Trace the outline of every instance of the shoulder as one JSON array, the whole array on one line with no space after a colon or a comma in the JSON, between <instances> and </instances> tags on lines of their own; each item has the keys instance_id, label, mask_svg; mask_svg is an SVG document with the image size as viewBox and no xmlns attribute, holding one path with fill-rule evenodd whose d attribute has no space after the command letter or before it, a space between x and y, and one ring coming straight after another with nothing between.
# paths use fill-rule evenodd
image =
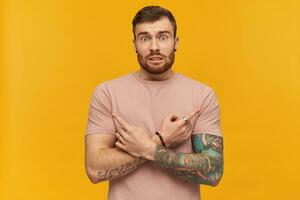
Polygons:
<instances>
[{"instance_id":1,"label":"shoulder","mask_svg":"<svg viewBox=\"0 0 300 200\"><path fill-rule=\"evenodd\" d=\"M124 89L132 80L131 73L129 73L124 75L123 75L112 79L103 81L97 84L95 90L96 92L100 92L102 91L107 92L111 90L120 89Z\"/></svg>"},{"instance_id":2,"label":"shoulder","mask_svg":"<svg viewBox=\"0 0 300 200\"><path fill-rule=\"evenodd\" d=\"M179 76L180 76L180 80L184 83L188 85L190 87L196 92L199 92L207 94L214 93L214 89L213 91L212 87L205 83L195 79L196 78L192 78L180 73Z\"/></svg>"}]
</instances>

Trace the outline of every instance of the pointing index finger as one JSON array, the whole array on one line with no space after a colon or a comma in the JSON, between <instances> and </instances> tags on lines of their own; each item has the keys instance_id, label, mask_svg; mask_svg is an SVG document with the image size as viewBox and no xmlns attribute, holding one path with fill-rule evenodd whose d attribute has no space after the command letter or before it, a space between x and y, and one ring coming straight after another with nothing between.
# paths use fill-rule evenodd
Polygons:
<instances>
[{"instance_id":1,"label":"pointing index finger","mask_svg":"<svg viewBox=\"0 0 300 200\"><path fill-rule=\"evenodd\" d=\"M180 119L178 124L182 126L183 125L190 121L194 116L200 112L200 110L195 110L197 111L194 111L186 116L185 116L187 120L187 122L182 118Z\"/></svg>"},{"instance_id":2,"label":"pointing index finger","mask_svg":"<svg viewBox=\"0 0 300 200\"><path fill-rule=\"evenodd\" d=\"M119 122L119 124L126 130L124 131L128 131L130 128L126 121L124 120L120 117L114 114L111 115Z\"/></svg>"},{"instance_id":3,"label":"pointing index finger","mask_svg":"<svg viewBox=\"0 0 300 200\"><path fill-rule=\"evenodd\" d=\"M200 110L197 110L193 112L186 116L187 120L191 120L194 116L200 112Z\"/></svg>"}]
</instances>

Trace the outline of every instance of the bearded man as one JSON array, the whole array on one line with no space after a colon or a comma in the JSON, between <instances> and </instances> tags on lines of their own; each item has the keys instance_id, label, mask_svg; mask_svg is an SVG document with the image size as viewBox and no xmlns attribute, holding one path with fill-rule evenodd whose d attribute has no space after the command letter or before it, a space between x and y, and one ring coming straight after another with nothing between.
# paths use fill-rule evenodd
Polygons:
<instances>
[{"instance_id":1,"label":"bearded man","mask_svg":"<svg viewBox=\"0 0 300 200\"><path fill-rule=\"evenodd\" d=\"M157 6L147 6L138 11L132 22L133 28L133 43L135 48L140 69L117 78L100 83L96 88L91 100L85 139L85 164L87 174L92 183L98 183L102 181L109 181L108 200L200 200L200 184L215 186L219 183L223 173L223 137L221 132L220 123L219 103L213 90L206 85L172 70L179 39L176 33L177 27L175 19L170 10Z\"/></svg>"}]
</instances>

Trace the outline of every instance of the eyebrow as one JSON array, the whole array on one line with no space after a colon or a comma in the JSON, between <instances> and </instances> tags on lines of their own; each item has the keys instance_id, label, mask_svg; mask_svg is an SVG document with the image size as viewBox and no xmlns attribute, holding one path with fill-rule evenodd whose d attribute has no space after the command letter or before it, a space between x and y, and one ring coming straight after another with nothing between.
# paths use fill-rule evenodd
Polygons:
<instances>
[{"instance_id":1,"label":"eyebrow","mask_svg":"<svg viewBox=\"0 0 300 200\"><path fill-rule=\"evenodd\" d=\"M144 31L146 32L142 32L138 33L137 37L139 37L141 35L147 35L150 33L148 32ZM166 33L171 35L170 31L160 31L158 32L159 34Z\"/></svg>"},{"instance_id":2,"label":"eyebrow","mask_svg":"<svg viewBox=\"0 0 300 200\"><path fill-rule=\"evenodd\" d=\"M171 35L171 32L169 31L159 31L159 34L166 33L170 35Z\"/></svg>"}]
</instances>

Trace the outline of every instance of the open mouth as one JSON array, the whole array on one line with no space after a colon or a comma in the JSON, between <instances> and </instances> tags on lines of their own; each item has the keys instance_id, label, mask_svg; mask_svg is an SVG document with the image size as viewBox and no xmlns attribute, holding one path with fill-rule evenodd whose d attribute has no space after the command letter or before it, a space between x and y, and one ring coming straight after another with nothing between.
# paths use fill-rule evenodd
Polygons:
<instances>
[{"instance_id":1,"label":"open mouth","mask_svg":"<svg viewBox=\"0 0 300 200\"><path fill-rule=\"evenodd\" d=\"M150 61L159 61L163 59L162 57L158 56L152 56L148 58Z\"/></svg>"}]
</instances>

